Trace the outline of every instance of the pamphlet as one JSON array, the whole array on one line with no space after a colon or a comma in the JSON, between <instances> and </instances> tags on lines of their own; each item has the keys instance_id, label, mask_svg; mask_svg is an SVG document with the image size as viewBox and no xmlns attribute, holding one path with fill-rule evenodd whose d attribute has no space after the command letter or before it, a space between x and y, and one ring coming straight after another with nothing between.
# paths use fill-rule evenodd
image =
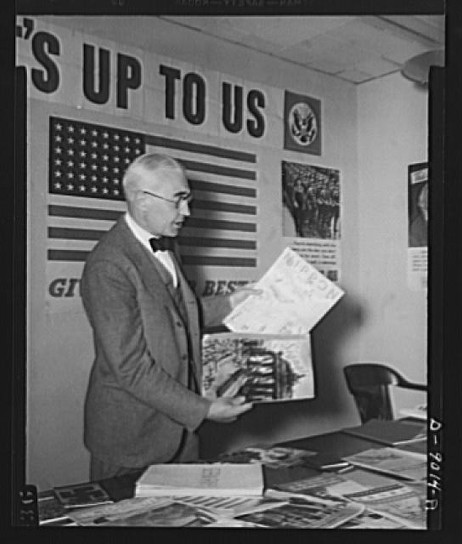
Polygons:
<instances>
[{"instance_id":1,"label":"pamphlet","mask_svg":"<svg viewBox=\"0 0 462 544\"><path fill-rule=\"evenodd\" d=\"M427 436L426 424L420 421L383 420L371 419L362 425L343 429L342 432L376 442L390 446L404 444L417 441L425 441Z\"/></svg>"},{"instance_id":2,"label":"pamphlet","mask_svg":"<svg viewBox=\"0 0 462 544\"><path fill-rule=\"evenodd\" d=\"M261 496L263 492L263 476L261 464L236 464L224 463L222 464L171 464L151 465L136 483L136 496L140 497L149 496L174 496L197 495L220 496L240 496L244 495Z\"/></svg>"},{"instance_id":3,"label":"pamphlet","mask_svg":"<svg viewBox=\"0 0 462 544\"><path fill-rule=\"evenodd\" d=\"M245 396L249 402L268 402L314 398L314 384L310 340L308 335L276 335L228 333L204 334L202 341L203 364L202 395L212 400L221 397Z\"/></svg>"},{"instance_id":4,"label":"pamphlet","mask_svg":"<svg viewBox=\"0 0 462 544\"><path fill-rule=\"evenodd\" d=\"M327 278L290 248L286 248L270 268L254 286L261 292L248 298L236 306L224 320L224 324L232 331L244 333L248 332L272 334L307 334L333 306L337 303L345 292Z\"/></svg>"},{"instance_id":5,"label":"pamphlet","mask_svg":"<svg viewBox=\"0 0 462 544\"><path fill-rule=\"evenodd\" d=\"M339 527L341 529L409 529L409 526L402 522L388 518L376 512L370 511L366 509L363 513L349 521Z\"/></svg>"},{"instance_id":6,"label":"pamphlet","mask_svg":"<svg viewBox=\"0 0 462 544\"><path fill-rule=\"evenodd\" d=\"M425 421L427 421L427 404L420 404L412 408L404 408L400 410L400 414L407 417L410 417Z\"/></svg>"},{"instance_id":7,"label":"pamphlet","mask_svg":"<svg viewBox=\"0 0 462 544\"><path fill-rule=\"evenodd\" d=\"M153 508L150 510L115 519L108 519L100 518L98 521L98 526L117 526L140 527L204 527L216 521L216 518L209 513L193 506L176 502L171 502L167 504Z\"/></svg>"},{"instance_id":8,"label":"pamphlet","mask_svg":"<svg viewBox=\"0 0 462 544\"><path fill-rule=\"evenodd\" d=\"M231 518L236 516L265 510L285 504L287 500L272 498L266 496L260 497L238 496L221 497L199 496L178 496L174 498L176 502L188 504L208 511L218 516Z\"/></svg>"},{"instance_id":9,"label":"pamphlet","mask_svg":"<svg viewBox=\"0 0 462 544\"><path fill-rule=\"evenodd\" d=\"M68 513L64 507L55 495L50 495L43 497L38 497L37 503L38 509L39 521L39 525L52 523L62 521L67 519L67 515Z\"/></svg>"},{"instance_id":10,"label":"pamphlet","mask_svg":"<svg viewBox=\"0 0 462 544\"><path fill-rule=\"evenodd\" d=\"M114 521L153 510L171 503L172 499L165 497L145 497L141 498L135 497L129 499L125 499L111 504L94 506L86 508L72 510L67 514L79 525L98 525L110 521Z\"/></svg>"},{"instance_id":11,"label":"pamphlet","mask_svg":"<svg viewBox=\"0 0 462 544\"><path fill-rule=\"evenodd\" d=\"M411 480L421 480L427 477L427 462L422 455L394 448L379 448L364 451L344 458L350 463L370 470L392 475L392 476Z\"/></svg>"},{"instance_id":12,"label":"pamphlet","mask_svg":"<svg viewBox=\"0 0 462 544\"><path fill-rule=\"evenodd\" d=\"M364 511L364 506L359 504L344 504L340 503L331 505L322 504L312 501L305 497L290 497L288 504L284 505L260 512L239 516L238 519L264 527L273 528L296 528L329 529L338 527L359 515Z\"/></svg>"},{"instance_id":13,"label":"pamphlet","mask_svg":"<svg viewBox=\"0 0 462 544\"><path fill-rule=\"evenodd\" d=\"M338 474L332 473L323 473L319 475L277 485L277 489L283 491L310 497L310 499L317 498L325 501L340 502L344 502L342 494L349 492L363 491L364 487L349 479Z\"/></svg>"},{"instance_id":14,"label":"pamphlet","mask_svg":"<svg viewBox=\"0 0 462 544\"><path fill-rule=\"evenodd\" d=\"M194 506L176 502L169 497L150 498L141 498L127 499L110 505L74 510L69 515L78 525L91 526L135 526L158 527L202 527L217 520L212 514Z\"/></svg>"},{"instance_id":15,"label":"pamphlet","mask_svg":"<svg viewBox=\"0 0 462 544\"><path fill-rule=\"evenodd\" d=\"M397 483L379 488L344 495L344 497L352 501L366 505L368 509L398 522L405 524L408 528L417 529L426 529L426 521L425 495L421 496L412 488Z\"/></svg>"},{"instance_id":16,"label":"pamphlet","mask_svg":"<svg viewBox=\"0 0 462 544\"><path fill-rule=\"evenodd\" d=\"M305 465L308 459L316 455L316 452L306 450L276 446L270 447L259 447L255 446L232 452L220 454L218 457L218 461L226 463L260 463L266 467L273 469L277 469Z\"/></svg>"},{"instance_id":17,"label":"pamphlet","mask_svg":"<svg viewBox=\"0 0 462 544\"><path fill-rule=\"evenodd\" d=\"M103 489L99 483L95 482L88 483L57 487L53 488L55 494L62 505L66 508L74 508L91 506L92 505L105 504L113 502L107 492Z\"/></svg>"}]
</instances>

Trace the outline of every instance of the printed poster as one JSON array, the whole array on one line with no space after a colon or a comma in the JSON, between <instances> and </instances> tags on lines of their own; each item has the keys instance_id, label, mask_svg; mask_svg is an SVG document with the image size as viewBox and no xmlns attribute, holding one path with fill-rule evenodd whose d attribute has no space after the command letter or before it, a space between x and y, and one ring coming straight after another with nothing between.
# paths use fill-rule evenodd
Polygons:
<instances>
[{"instance_id":1,"label":"printed poster","mask_svg":"<svg viewBox=\"0 0 462 544\"><path fill-rule=\"evenodd\" d=\"M283 237L292 239L291 248L307 261L314 266L331 281L338 282L340 274L341 207L340 170L286 161L282 161Z\"/></svg>"},{"instance_id":2,"label":"printed poster","mask_svg":"<svg viewBox=\"0 0 462 544\"><path fill-rule=\"evenodd\" d=\"M427 289L428 245L428 196L429 186L428 163L418 163L409 165L408 170L408 282L410 289L416 291Z\"/></svg>"}]
</instances>

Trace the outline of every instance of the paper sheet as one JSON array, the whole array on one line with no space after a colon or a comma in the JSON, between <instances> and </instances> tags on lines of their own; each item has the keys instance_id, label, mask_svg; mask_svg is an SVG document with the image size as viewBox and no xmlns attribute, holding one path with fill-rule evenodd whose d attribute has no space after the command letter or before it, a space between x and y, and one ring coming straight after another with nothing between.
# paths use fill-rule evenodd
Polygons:
<instances>
[{"instance_id":1,"label":"paper sheet","mask_svg":"<svg viewBox=\"0 0 462 544\"><path fill-rule=\"evenodd\" d=\"M255 289L261 290L260 294L251 296L235 307L231 313L225 318L224 323L231 331L276 334L307 334L344 294L341 289L325 277L315 268L290 248L286 248L272 266L255 285Z\"/></svg>"}]
</instances>

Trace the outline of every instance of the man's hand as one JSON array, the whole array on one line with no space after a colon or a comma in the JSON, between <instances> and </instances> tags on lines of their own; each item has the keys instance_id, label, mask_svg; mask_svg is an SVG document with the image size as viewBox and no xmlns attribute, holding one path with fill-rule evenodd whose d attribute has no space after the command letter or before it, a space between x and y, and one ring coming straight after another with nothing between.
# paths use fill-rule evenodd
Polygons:
<instances>
[{"instance_id":1,"label":"man's hand","mask_svg":"<svg viewBox=\"0 0 462 544\"><path fill-rule=\"evenodd\" d=\"M211 403L206 419L218 422L225 423L231 422L236 420L238 416L251 409L253 405L245 402L245 397L238 397L234 398L221 398L217 399Z\"/></svg>"}]
</instances>

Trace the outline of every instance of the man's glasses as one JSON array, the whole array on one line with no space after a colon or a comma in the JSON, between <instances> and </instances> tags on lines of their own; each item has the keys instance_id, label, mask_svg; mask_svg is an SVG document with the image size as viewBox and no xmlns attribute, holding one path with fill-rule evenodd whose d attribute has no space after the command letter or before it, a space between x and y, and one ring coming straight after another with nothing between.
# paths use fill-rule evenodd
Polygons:
<instances>
[{"instance_id":1,"label":"man's glasses","mask_svg":"<svg viewBox=\"0 0 462 544\"><path fill-rule=\"evenodd\" d=\"M172 203L177 208L175 209L180 209L182 203L186 203L186 204L190 205L192 201L192 196L191 194L178 196L176 199L170 199L158 194L149 191L143 190L142 191L142 192L163 200Z\"/></svg>"}]
</instances>

